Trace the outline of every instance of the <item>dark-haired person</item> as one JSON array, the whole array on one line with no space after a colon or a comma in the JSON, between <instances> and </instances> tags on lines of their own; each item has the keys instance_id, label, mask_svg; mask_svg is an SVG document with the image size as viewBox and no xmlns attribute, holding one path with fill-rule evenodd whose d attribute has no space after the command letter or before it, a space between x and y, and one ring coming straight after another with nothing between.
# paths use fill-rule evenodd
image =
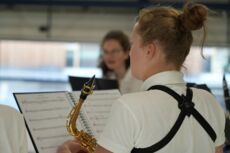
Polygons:
<instances>
[{"instance_id":1,"label":"dark-haired person","mask_svg":"<svg viewBox=\"0 0 230 153\"><path fill-rule=\"evenodd\" d=\"M135 79L132 75L130 69L130 60L129 56L130 48L130 41L127 35L123 32L119 30L112 30L107 33L102 40L101 44L101 48L102 52L101 59L99 66L102 70L103 74L103 77L107 79L114 79L118 81L120 91L122 94L127 93L139 91L142 84L142 81Z\"/></svg>"},{"instance_id":2,"label":"dark-haired person","mask_svg":"<svg viewBox=\"0 0 230 153\"><path fill-rule=\"evenodd\" d=\"M25 124L23 117L18 111L13 108L10 107L5 105L0 105L0 153L28 153L27 142L27 138Z\"/></svg>"},{"instance_id":3,"label":"dark-haired person","mask_svg":"<svg viewBox=\"0 0 230 153\"><path fill-rule=\"evenodd\" d=\"M95 153L150 153L154 152L165 153L222 153L225 140L224 128L225 124L225 118L223 110L212 94L205 90L194 88L188 88L185 81L183 79L183 75L180 71L185 59L189 53L193 39L192 35L192 31L204 28L204 23L207 17L208 9L206 6L199 4L186 4L182 12L170 7L160 7L142 9L133 28L131 39L132 44L130 53L132 74L138 79L143 80L142 91L121 96L114 104L111 115L106 126L103 130L103 132L98 140L98 144ZM83 150L76 141L68 141L59 147L59 153L71 151L74 153Z\"/></svg>"}]
</instances>

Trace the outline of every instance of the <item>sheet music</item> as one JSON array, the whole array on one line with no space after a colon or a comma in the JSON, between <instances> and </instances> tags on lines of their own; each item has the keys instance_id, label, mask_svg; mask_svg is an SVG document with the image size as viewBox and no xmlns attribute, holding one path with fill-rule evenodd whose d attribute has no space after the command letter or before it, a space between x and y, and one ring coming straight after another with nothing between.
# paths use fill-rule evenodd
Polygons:
<instances>
[{"instance_id":1,"label":"sheet music","mask_svg":"<svg viewBox=\"0 0 230 153\"><path fill-rule=\"evenodd\" d=\"M74 103L79 100L80 91L72 92L64 92L52 92L30 93L14 93L15 98L18 104L20 109L23 114L33 142L35 146L34 146L37 153L52 153L56 152L57 147L65 141L69 140L74 138L68 134L66 127L66 123L67 117L71 110ZM119 90L99 90L90 95L89 95L83 105L80 113L80 117L77 121L77 127L80 131L82 129L97 138L102 131L106 123L107 119L109 115L112 104L120 95Z\"/></svg>"},{"instance_id":2,"label":"sheet music","mask_svg":"<svg viewBox=\"0 0 230 153\"><path fill-rule=\"evenodd\" d=\"M33 140L36 145L36 150L40 153L52 153L56 152L57 147L66 140L73 139L68 133L65 126L68 113L69 113L72 107L69 102L70 100L66 93L67 92L53 92L51 93L29 93L15 94L16 99L22 112L24 116L28 127L30 131L29 131L32 136Z\"/></svg>"},{"instance_id":3,"label":"sheet music","mask_svg":"<svg viewBox=\"0 0 230 153\"><path fill-rule=\"evenodd\" d=\"M111 107L113 103L118 98L121 96L118 90L95 90L93 94L88 96L82 107L81 112L81 119L82 119L84 123L82 123L83 125L86 124L84 128L85 129L86 129L88 133L92 135L97 139L105 126L111 110ZM81 92L73 92L73 94L76 100L79 97L80 93Z\"/></svg>"}]
</instances>

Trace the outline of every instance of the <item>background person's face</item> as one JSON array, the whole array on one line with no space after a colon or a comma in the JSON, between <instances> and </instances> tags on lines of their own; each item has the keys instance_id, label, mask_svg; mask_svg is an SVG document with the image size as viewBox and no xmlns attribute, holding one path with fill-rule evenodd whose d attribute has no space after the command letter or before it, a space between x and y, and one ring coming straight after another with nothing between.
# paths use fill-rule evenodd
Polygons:
<instances>
[{"instance_id":1,"label":"background person's face","mask_svg":"<svg viewBox=\"0 0 230 153\"><path fill-rule=\"evenodd\" d=\"M125 66L125 61L128 57L129 55L128 51L126 54L122 47L117 40L114 40L113 39L105 41L102 47L103 51L103 59L107 67L112 70L120 69L120 68Z\"/></svg>"}]
</instances>

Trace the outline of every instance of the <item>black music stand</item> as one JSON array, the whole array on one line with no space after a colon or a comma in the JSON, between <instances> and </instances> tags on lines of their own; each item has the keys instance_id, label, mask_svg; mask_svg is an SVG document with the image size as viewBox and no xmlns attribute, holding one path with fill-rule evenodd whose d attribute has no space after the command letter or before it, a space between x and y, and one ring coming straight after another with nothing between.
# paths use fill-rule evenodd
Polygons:
<instances>
[{"instance_id":1,"label":"black music stand","mask_svg":"<svg viewBox=\"0 0 230 153\"><path fill-rule=\"evenodd\" d=\"M108 79L96 78L95 81L95 89L93 90L103 90L114 89L118 89L119 85L118 87L118 82L115 80ZM84 77L72 76L68 76L68 79L70 84L73 91L76 91L81 90L84 84L85 83L91 78Z\"/></svg>"},{"instance_id":2,"label":"black music stand","mask_svg":"<svg viewBox=\"0 0 230 153\"><path fill-rule=\"evenodd\" d=\"M205 90L211 93L212 93L209 87L205 84L198 84L189 82L188 84L187 82L187 87L192 87Z\"/></svg>"}]
</instances>

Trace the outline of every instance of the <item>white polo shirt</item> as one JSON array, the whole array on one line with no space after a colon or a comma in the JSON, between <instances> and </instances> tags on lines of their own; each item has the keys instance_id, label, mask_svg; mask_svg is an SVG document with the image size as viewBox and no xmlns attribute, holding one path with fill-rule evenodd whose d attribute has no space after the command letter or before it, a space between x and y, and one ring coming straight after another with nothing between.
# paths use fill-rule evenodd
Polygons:
<instances>
[{"instance_id":1,"label":"white polo shirt","mask_svg":"<svg viewBox=\"0 0 230 153\"><path fill-rule=\"evenodd\" d=\"M4 105L0 105L0 153L28 153L27 148L27 143L26 130L24 120L22 115L16 110L10 107Z\"/></svg>"},{"instance_id":2,"label":"white polo shirt","mask_svg":"<svg viewBox=\"0 0 230 153\"><path fill-rule=\"evenodd\" d=\"M146 80L142 86L142 92L128 94L124 95L115 102L112 109L112 112L107 125L98 141L98 144L115 153L129 153L134 148L146 148L156 143L164 137L171 129L177 119L180 112L177 101L170 95L160 90L153 90L147 91L148 88L154 85L165 85L172 89L180 95L186 93L186 84L183 79L183 73L176 71L169 71L156 74ZM215 153L215 147L223 144L225 140L224 130L225 120L224 111L215 99L213 95L204 90L192 88L193 92L193 102L195 103L195 107L202 115L216 132L217 138L214 144L210 137L193 116L186 117L177 133L171 141L163 148L156 153L167 153L171 152L184 153Z\"/></svg>"}]
</instances>

